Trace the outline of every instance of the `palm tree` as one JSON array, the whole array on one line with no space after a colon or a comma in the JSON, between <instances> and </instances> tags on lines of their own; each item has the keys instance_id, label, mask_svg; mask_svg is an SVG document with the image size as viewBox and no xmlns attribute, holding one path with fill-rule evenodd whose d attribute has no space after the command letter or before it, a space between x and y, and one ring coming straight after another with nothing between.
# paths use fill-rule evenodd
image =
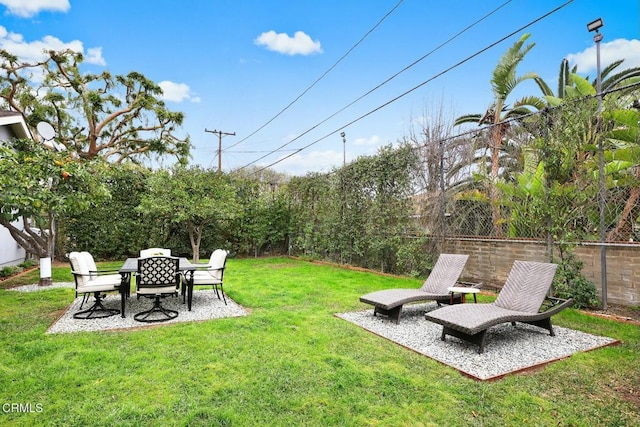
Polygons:
<instances>
[{"instance_id":1,"label":"palm tree","mask_svg":"<svg viewBox=\"0 0 640 427\"><path fill-rule=\"evenodd\" d=\"M548 103L552 105L559 105L558 100L563 100L572 93L572 88L577 88L572 75L577 75L577 64L570 68L568 60L565 58L561 61L558 79L558 85L557 94L554 94L550 87L542 78L538 77L534 79L539 87ZM622 87L630 83L636 82L640 77L640 67L634 67L623 70L611 75L625 60L614 61L601 72L601 87L602 91L606 91ZM598 80L589 81L588 77L583 79L590 84L595 91Z\"/></svg>"},{"instance_id":2,"label":"palm tree","mask_svg":"<svg viewBox=\"0 0 640 427\"><path fill-rule=\"evenodd\" d=\"M558 85L557 94L554 94L549 86L541 77L537 77L534 79L545 97L549 96L553 96L560 99L564 99L565 97L567 86L573 86L569 75L577 73L577 65L570 69L569 62L566 58L563 58L561 62L558 78Z\"/></svg>"},{"instance_id":3,"label":"palm tree","mask_svg":"<svg viewBox=\"0 0 640 427\"><path fill-rule=\"evenodd\" d=\"M455 126L467 123L476 123L480 125L491 125L489 135L491 155L491 170L490 174L491 180L489 187L489 198L492 204L492 218L494 230L497 236L502 236L501 218L498 193L496 184L498 180L500 168L499 161L503 141L512 121L518 122L524 116L532 112L532 109L543 109L546 103L540 97L526 96L515 101L511 106L507 105L507 100L517 86L524 81L538 78L537 73L529 72L519 76L516 73L517 68L528 52L534 47L535 43L524 45L530 34L526 33L506 51L499 61L492 74L491 83L494 100L484 114L469 114L456 118Z\"/></svg>"}]
</instances>

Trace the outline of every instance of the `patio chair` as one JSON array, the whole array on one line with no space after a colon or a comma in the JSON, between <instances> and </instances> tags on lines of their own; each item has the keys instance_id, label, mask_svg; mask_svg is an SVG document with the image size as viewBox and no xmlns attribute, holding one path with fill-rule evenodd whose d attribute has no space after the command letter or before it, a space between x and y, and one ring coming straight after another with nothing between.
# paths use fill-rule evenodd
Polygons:
<instances>
[{"instance_id":1,"label":"patio chair","mask_svg":"<svg viewBox=\"0 0 640 427\"><path fill-rule=\"evenodd\" d=\"M161 301L162 298L172 295L177 297L180 285L179 258L175 257L170 257L159 256L157 257L138 258L138 270L136 274L136 295L155 299L152 308L146 311L140 312L134 315L134 320L142 322L158 322L171 320L178 316L178 311L168 309L162 306Z\"/></svg>"},{"instance_id":2,"label":"patio chair","mask_svg":"<svg viewBox=\"0 0 640 427\"><path fill-rule=\"evenodd\" d=\"M160 248L150 248L146 249L140 250L139 258L144 258L154 256L171 256L171 251L170 249Z\"/></svg>"},{"instance_id":3,"label":"patio chair","mask_svg":"<svg viewBox=\"0 0 640 427\"><path fill-rule=\"evenodd\" d=\"M199 270L194 271L192 279L194 286L211 285L218 298L223 300L225 305L227 305L223 287L223 282L224 272L226 265L226 260L228 255L228 251L221 249L217 249L212 252L208 263ZM219 298L221 294L223 298Z\"/></svg>"},{"instance_id":4,"label":"patio chair","mask_svg":"<svg viewBox=\"0 0 640 427\"><path fill-rule=\"evenodd\" d=\"M114 270L98 270L93 257L89 252L82 252L74 251L68 254L75 283L75 295L77 299L79 294L83 294L83 299L80 306L81 311L79 311L72 316L77 319L92 319L109 317L120 313L120 310L114 309L109 309L104 306L102 301L105 297L104 292L119 291L123 277L119 274L111 274ZM92 293L94 297L94 304L87 309L81 310L86 300Z\"/></svg>"},{"instance_id":5,"label":"patio chair","mask_svg":"<svg viewBox=\"0 0 640 427\"><path fill-rule=\"evenodd\" d=\"M431 300L436 301L438 305L442 303L461 302L462 294L452 295L447 289L456 285L468 259L468 255L454 254L440 254L439 258L421 288L417 289L390 289L373 292L360 297L360 301L374 306L374 316L379 313L390 317L398 323L403 305L410 302Z\"/></svg>"},{"instance_id":6,"label":"patio chair","mask_svg":"<svg viewBox=\"0 0 640 427\"><path fill-rule=\"evenodd\" d=\"M546 297L552 282L557 268L557 264L521 261L515 261L502 289L493 303L479 304L463 304L439 308L426 314L425 319L443 325L441 338L444 342L447 334L479 346L478 353L484 353L486 333L493 326L504 323L511 323L515 326L516 322L526 323L548 330L551 337L555 335L551 322L551 317L572 304L572 299L564 300Z\"/></svg>"}]
</instances>

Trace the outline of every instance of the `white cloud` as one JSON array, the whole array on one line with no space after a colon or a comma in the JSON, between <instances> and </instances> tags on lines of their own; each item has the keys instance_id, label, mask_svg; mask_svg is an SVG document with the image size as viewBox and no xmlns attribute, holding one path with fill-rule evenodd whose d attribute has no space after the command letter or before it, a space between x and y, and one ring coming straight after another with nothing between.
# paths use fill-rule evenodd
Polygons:
<instances>
[{"instance_id":1,"label":"white cloud","mask_svg":"<svg viewBox=\"0 0 640 427\"><path fill-rule=\"evenodd\" d=\"M307 153L301 152L287 158L273 166L273 169L293 175L303 175L309 172L328 172L334 167L338 167L342 166L343 160L343 151L327 150L325 151L312 151Z\"/></svg>"},{"instance_id":2,"label":"white cloud","mask_svg":"<svg viewBox=\"0 0 640 427\"><path fill-rule=\"evenodd\" d=\"M269 50L288 55L306 55L323 52L319 41L313 41L310 36L301 31L297 31L292 38L287 33L277 33L273 30L260 34L253 42L259 46L264 46Z\"/></svg>"},{"instance_id":3,"label":"white cloud","mask_svg":"<svg viewBox=\"0 0 640 427\"><path fill-rule=\"evenodd\" d=\"M32 17L43 11L66 12L70 9L70 5L69 0L0 0L0 4L1 4L7 7L7 13L26 18Z\"/></svg>"},{"instance_id":4,"label":"white cloud","mask_svg":"<svg viewBox=\"0 0 640 427\"><path fill-rule=\"evenodd\" d=\"M610 42L601 42L600 50L601 60L601 68L603 69L610 64L618 60L625 59L619 69L625 69L640 66L640 40L635 40L617 39ZM597 62L597 55L596 46L594 45L581 52L567 55L567 59L572 66L577 65L578 73L585 73L596 70Z\"/></svg>"},{"instance_id":5,"label":"white cloud","mask_svg":"<svg viewBox=\"0 0 640 427\"><path fill-rule=\"evenodd\" d=\"M193 103L198 103L202 100L198 97L193 95L189 86L183 83L177 83L169 81L162 81L157 84L161 87L163 91L162 99L167 101L178 102L178 103L187 100Z\"/></svg>"},{"instance_id":6,"label":"white cloud","mask_svg":"<svg viewBox=\"0 0 640 427\"><path fill-rule=\"evenodd\" d=\"M88 48L87 53L84 57L85 62L97 65L105 66L106 62L102 56L102 50L101 46L96 48Z\"/></svg>"},{"instance_id":7,"label":"white cloud","mask_svg":"<svg viewBox=\"0 0 640 427\"><path fill-rule=\"evenodd\" d=\"M29 42L25 41L22 35L16 33L8 32L5 27L0 26L0 49L4 49L10 53L19 57L22 61L29 62L33 62L40 61L46 58L45 52L52 50L60 51L61 50L69 49L84 54L84 62L102 66L106 65L106 62L102 56L102 48L89 48L85 55L83 43L77 39L70 42L64 42L53 36L46 36L39 40Z\"/></svg>"},{"instance_id":8,"label":"white cloud","mask_svg":"<svg viewBox=\"0 0 640 427\"><path fill-rule=\"evenodd\" d=\"M366 138L360 137L362 138L356 138L353 143L356 145L375 146L377 146L376 147L380 145L380 140L379 136L375 135L372 136L368 138Z\"/></svg>"}]
</instances>

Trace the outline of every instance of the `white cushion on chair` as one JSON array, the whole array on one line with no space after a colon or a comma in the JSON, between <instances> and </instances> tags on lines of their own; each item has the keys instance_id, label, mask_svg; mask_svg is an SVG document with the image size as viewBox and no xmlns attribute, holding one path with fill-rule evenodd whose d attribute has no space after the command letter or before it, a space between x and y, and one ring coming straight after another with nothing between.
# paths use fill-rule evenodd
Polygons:
<instances>
[{"instance_id":1,"label":"white cushion on chair","mask_svg":"<svg viewBox=\"0 0 640 427\"><path fill-rule=\"evenodd\" d=\"M84 252L80 252L81 258L83 261L90 274L91 278L93 278L97 277L97 270L98 270L93 257L89 252L83 251Z\"/></svg>"},{"instance_id":2,"label":"white cushion on chair","mask_svg":"<svg viewBox=\"0 0 640 427\"><path fill-rule=\"evenodd\" d=\"M177 293L178 291L177 287L174 285L170 286L162 287L154 287L156 288L148 287L144 287L140 288L135 292L138 294L148 295L165 294Z\"/></svg>"},{"instance_id":3,"label":"white cushion on chair","mask_svg":"<svg viewBox=\"0 0 640 427\"><path fill-rule=\"evenodd\" d=\"M220 249L216 249L212 253L205 270L198 270L193 272L193 285L209 285L220 284L222 283L223 271L228 253L226 250Z\"/></svg>"},{"instance_id":4,"label":"white cushion on chair","mask_svg":"<svg viewBox=\"0 0 640 427\"><path fill-rule=\"evenodd\" d=\"M140 258L145 258L155 256L171 256L171 251L170 249L160 248L150 248L146 249L140 250Z\"/></svg>"},{"instance_id":5,"label":"white cushion on chair","mask_svg":"<svg viewBox=\"0 0 640 427\"><path fill-rule=\"evenodd\" d=\"M217 249L212 252L209 262L208 266L208 270L219 270L224 268L226 259L228 252L222 249Z\"/></svg>"},{"instance_id":6,"label":"white cushion on chair","mask_svg":"<svg viewBox=\"0 0 640 427\"><path fill-rule=\"evenodd\" d=\"M193 271L193 285L205 285L218 284L222 283L220 276L222 271L218 270L210 270L212 271L206 270L208 271Z\"/></svg>"},{"instance_id":7,"label":"white cushion on chair","mask_svg":"<svg viewBox=\"0 0 640 427\"><path fill-rule=\"evenodd\" d=\"M69 257L74 272L77 273L76 278L77 287L76 291L79 293L84 293L110 291L116 290L121 284L121 274L98 275L96 266L92 255L88 252L70 252Z\"/></svg>"},{"instance_id":8,"label":"white cushion on chair","mask_svg":"<svg viewBox=\"0 0 640 427\"><path fill-rule=\"evenodd\" d=\"M121 275L106 275L104 276L99 276L94 279L87 280L84 286L79 286L76 292L85 293L102 291L100 292L111 291L118 289L121 283Z\"/></svg>"}]
</instances>

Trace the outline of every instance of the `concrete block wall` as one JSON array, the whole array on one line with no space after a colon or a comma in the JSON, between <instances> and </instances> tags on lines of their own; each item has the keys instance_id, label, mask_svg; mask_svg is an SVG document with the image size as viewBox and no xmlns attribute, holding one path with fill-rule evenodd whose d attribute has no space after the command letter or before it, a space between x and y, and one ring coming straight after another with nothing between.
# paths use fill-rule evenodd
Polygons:
<instances>
[{"instance_id":1,"label":"concrete block wall","mask_svg":"<svg viewBox=\"0 0 640 427\"><path fill-rule=\"evenodd\" d=\"M465 238L447 238L443 252L469 254L469 259L463 273L463 278L470 281L483 283L486 288L500 288L504 283L514 261L521 260L548 262L550 258L549 251L546 243L533 241ZM607 246L606 252L607 260L607 299L608 303L632 306L640 306L640 245L620 245L618 246ZM575 255L584 262L583 273L586 278L594 282L601 297L600 244L586 244L575 247ZM554 255L559 256L559 252L555 249Z\"/></svg>"}]
</instances>

